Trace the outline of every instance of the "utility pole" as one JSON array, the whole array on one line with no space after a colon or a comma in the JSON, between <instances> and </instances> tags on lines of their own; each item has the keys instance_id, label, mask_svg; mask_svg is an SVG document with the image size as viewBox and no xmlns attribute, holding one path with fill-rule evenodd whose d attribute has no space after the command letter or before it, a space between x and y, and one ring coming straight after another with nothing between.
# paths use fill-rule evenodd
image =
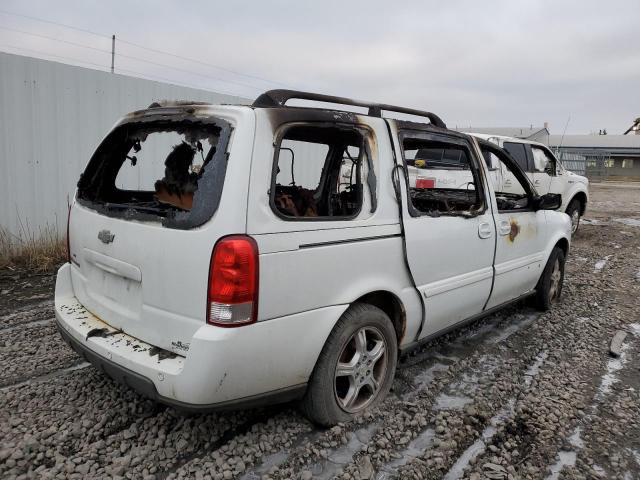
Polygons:
<instances>
[{"instance_id":1,"label":"utility pole","mask_svg":"<svg viewBox=\"0 0 640 480\"><path fill-rule=\"evenodd\" d=\"M115 35L116 34L112 35L112 42L111 61L111 73L114 73L114 69L115 49Z\"/></svg>"}]
</instances>

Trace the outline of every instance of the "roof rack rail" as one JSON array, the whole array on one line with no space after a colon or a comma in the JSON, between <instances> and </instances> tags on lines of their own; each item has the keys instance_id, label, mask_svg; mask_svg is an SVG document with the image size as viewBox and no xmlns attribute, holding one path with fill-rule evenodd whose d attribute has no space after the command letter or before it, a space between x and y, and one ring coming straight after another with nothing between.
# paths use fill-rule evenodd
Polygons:
<instances>
[{"instance_id":1,"label":"roof rack rail","mask_svg":"<svg viewBox=\"0 0 640 480\"><path fill-rule=\"evenodd\" d=\"M382 111L388 111L424 117L428 118L433 125L442 128L447 128L445 124L440 117L433 113L414 109L390 105L358 101L348 98L293 90L281 89L276 89L265 92L256 99L252 105L254 107L285 107L286 102L291 99L299 99L363 107L368 108L368 116L382 117Z\"/></svg>"},{"instance_id":2,"label":"roof rack rail","mask_svg":"<svg viewBox=\"0 0 640 480\"><path fill-rule=\"evenodd\" d=\"M199 101L183 100L159 100L152 103L147 107L148 109L155 108L173 107L190 106L199 106L212 105L208 102Z\"/></svg>"}]
</instances>

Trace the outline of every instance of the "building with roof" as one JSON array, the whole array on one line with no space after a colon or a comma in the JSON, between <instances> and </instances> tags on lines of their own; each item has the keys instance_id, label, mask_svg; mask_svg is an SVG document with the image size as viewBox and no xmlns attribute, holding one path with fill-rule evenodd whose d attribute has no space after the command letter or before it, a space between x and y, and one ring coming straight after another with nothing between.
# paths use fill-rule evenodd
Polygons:
<instances>
[{"instance_id":1,"label":"building with roof","mask_svg":"<svg viewBox=\"0 0 640 480\"><path fill-rule=\"evenodd\" d=\"M622 135L549 135L547 144L563 159L578 156L588 157L597 163L597 159L602 159L605 175L608 179L631 180L640 180L640 134Z\"/></svg>"},{"instance_id":2,"label":"building with roof","mask_svg":"<svg viewBox=\"0 0 640 480\"><path fill-rule=\"evenodd\" d=\"M534 141L546 144L548 144L548 138L550 133L548 129L548 124L545 122L544 126L540 127L533 126L527 127L460 127L455 130L468 133L477 133L491 135L496 135L512 137Z\"/></svg>"}]
</instances>

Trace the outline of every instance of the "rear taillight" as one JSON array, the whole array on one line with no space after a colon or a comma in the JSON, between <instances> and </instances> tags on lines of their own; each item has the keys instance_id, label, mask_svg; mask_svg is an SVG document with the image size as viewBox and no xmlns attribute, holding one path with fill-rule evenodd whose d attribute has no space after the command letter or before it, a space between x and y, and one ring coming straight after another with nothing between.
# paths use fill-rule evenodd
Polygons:
<instances>
[{"instance_id":1,"label":"rear taillight","mask_svg":"<svg viewBox=\"0 0 640 480\"><path fill-rule=\"evenodd\" d=\"M216 244L212 254L209 273L209 280L207 310L207 323L218 326L227 327L235 327L255 322L257 317L259 261L257 244L251 237L238 235L225 237Z\"/></svg>"}]
</instances>

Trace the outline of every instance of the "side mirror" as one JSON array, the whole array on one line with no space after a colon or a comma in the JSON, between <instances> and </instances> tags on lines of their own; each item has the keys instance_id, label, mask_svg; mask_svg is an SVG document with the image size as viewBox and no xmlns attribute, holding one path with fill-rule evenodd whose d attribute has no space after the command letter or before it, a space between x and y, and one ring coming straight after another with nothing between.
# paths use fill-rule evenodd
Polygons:
<instances>
[{"instance_id":1,"label":"side mirror","mask_svg":"<svg viewBox=\"0 0 640 480\"><path fill-rule=\"evenodd\" d=\"M556 210L561 207L562 201L561 194L549 193L536 198L536 210Z\"/></svg>"}]
</instances>

